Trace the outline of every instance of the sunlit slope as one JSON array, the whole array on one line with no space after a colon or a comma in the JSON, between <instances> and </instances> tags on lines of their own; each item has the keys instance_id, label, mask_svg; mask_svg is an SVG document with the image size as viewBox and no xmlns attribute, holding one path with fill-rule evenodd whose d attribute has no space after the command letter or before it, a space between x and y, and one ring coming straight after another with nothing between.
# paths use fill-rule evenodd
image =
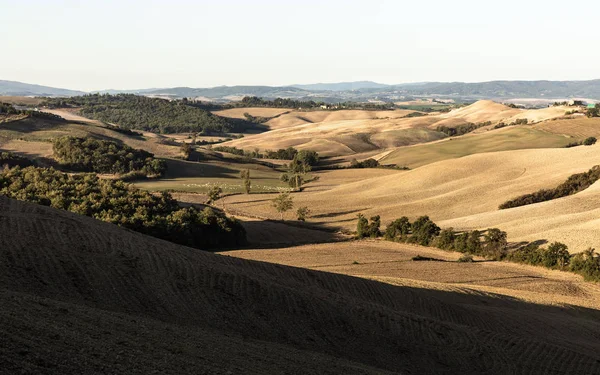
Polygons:
<instances>
[{"instance_id":1,"label":"sunlit slope","mask_svg":"<svg viewBox=\"0 0 600 375\"><path fill-rule=\"evenodd\" d=\"M527 126L515 126L474 134L469 134L459 137L448 138L439 142L415 145L410 147L400 147L379 160L383 164L394 164L413 168L443 160L457 158L478 153L524 149L563 147L574 140L565 136L540 130Z\"/></svg>"},{"instance_id":2,"label":"sunlit slope","mask_svg":"<svg viewBox=\"0 0 600 375\"><path fill-rule=\"evenodd\" d=\"M509 124L517 119L528 119L531 123L564 116L565 107L555 107L537 110L524 110L511 108L491 101L480 101L471 105L445 113L436 113L415 117L410 114L415 112L403 110L385 111L344 110L336 111L294 111L282 114L266 123L271 130L260 134L249 136L226 143L228 145L246 149L258 148L262 150L295 147L302 149L312 149L324 155L331 156L349 155L370 151L429 142L446 137L444 133L437 131L438 126L454 127L472 123L490 122L494 124L501 122Z\"/></svg>"},{"instance_id":3,"label":"sunlit slope","mask_svg":"<svg viewBox=\"0 0 600 375\"><path fill-rule=\"evenodd\" d=\"M214 255L179 246L70 213L0 198L0 315L2 322L0 341L0 359L9 373L32 372L49 374L104 373L311 373L315 374L450 373L474 374L572 372L589 374L600 371L597 337L600 333L597 311L536 305L488 293L473 293L467 290L442 291L417 287L400 287L352 277Z\"/></svg>"},{"instance_id":4,"label":"sunlit slope","mask_svg":"<svg viewBox=\"0 0 600 375\"><path fill-rule=\"evenodd\" d=\"M309 185L305 192L293 195L298 206L306 205L314 211L313 221L354 231L356 224L356 215L361 212L367 216L381 215L383 225L404 215L414 218L425 214L445 226L453 226L458 229L485 228L493 225L509 232L509 240L523 238L525 230L513 233L510 225L504 225L501 219L514 210L496 212L500 204L510 199L545 188L553 188L567 179L570 175L583 172L600 163L600 146L581 146L576 148L544 149L532 149L476 154L457 159L446 160L426 165L410 171L390 171L389 175L374 177L366 177L361 181L343 183L338 176L342 174L360 175L360 170L335 171L323 173L319 182ZM600 245L596 231L580 230L568 236L570 224L565 218L553 230L532 231L528 238L537 239L536 233L543 235L540 239L557 240L562 239L569 245L584 243L594 246ZM267 202L262 202L252 197L227 197L227 203L238 210L275 218L276 214ZM542 220L556 220L545 214L537 215L535 210L522 208L519 217L520 222ZM579 210L596 210L596 202L578 194L569 199L580 199ZM467 216L480 215L491 220L459 219ZM549 208L562 200L547 202ZM327 180L331 179L340 183L332 184ZM556 214L567 213L557 209ZM590 224L581 228L590 228L594 223Z\"/></svg>"}]
</instances>

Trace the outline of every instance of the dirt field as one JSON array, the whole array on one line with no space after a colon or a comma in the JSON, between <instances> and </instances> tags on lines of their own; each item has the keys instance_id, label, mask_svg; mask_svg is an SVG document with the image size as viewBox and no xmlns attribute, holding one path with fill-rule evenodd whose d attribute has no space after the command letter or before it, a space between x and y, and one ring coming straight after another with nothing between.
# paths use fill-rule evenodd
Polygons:
<instances>
[{"instance_id":1,"label":"dirt field","mask_svg":"<svg viewBox=\"0 0 600 375\"><path fill-rule=\"evenodd\" d=\"M443 290L423 281L401 286L331 273L283 266L211 254L179 246L70 213L0 198L0 333L0 364L10 373L76 374L83 373L251 373L370 374L403 373L470 374L599 373L600 365L597 343L600 332L600 311L583 307L537 304L495 293L458 286ZM513 273L493 271L507 278L522 275ZM477 264L469 266L478 278ZM348 257L368 262L354 253Z\"/></svg>"},{"instance_id":2,"label":"dirt field","mask_svg":"<svg viewBox=\"0 0 600 375\"><path fill-rule=\"evenodd\" d=\"M536 267L503 262L486 261L476 257L474 263L462 263L456 262L463 254L424 247L383 241L367 240L355 242L345 242L262 250L258 249L224 252L225 255L254 260L343 274L376 280L396 285L425 287L432 289L452 291L494 293L521 299L530 302L553 305L573 305L600 310L600 284L585 282L579 275ZM435 259L437 261L412 261L418 255Z\"/></svg>"}]
</instances>

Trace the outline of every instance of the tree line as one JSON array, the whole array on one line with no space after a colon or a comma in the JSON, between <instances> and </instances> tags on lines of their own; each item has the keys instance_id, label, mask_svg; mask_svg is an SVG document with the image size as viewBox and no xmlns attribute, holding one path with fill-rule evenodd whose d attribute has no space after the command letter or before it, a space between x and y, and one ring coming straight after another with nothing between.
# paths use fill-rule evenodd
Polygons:
<instances>
[{"instance_id":1,"label":"tree line","mask_svg":"<svg viewBox=\"0 0 600 375\"><path fill-rule=\"evenodd\" d=\"M165 99L153 98L131 94L108 95L92 94L68 98L49 98L42 104L49 107L80 107L83 116L105 122L119 124L120 127L127 129L139 129L164 134L188 132L193 132L205 135L218 135L233 132L244 132L251 128L255 128L256 124L243 120L230 119L215 115L208 111L193 105L189 101L177 100L170 101Z\"/></svg>"},{"instance_id":2,"label":"tree line","mask_svg":"<svg viewBox=\"0 0 600 375\"><path fill-rule=\"evenodd\" d=\"M485 231L473 230L474 231L456 232L452 228L442 229L427 216L422 216L411 223L408 217L404 216L391 222L383 233L380 228L381 224L380 216L374 216L369 219L359 213L357 225L357 238L377 238L383 236L385 240L437 247L443 250L455 251L471 255L475 255L495 260L505 260L573 272L582 275L586 280L595 281L600 281L600 258L592 247L581 253L571 255L566 245L559 242L554 242L543 248L536 242L525 245L511 251L508 250L507 233L497 228L490 228ZM467 256L458 261L470 261Z\"/></svg>"},{"instance_id":3,"label":"tree line","mask_svg":"<svg viewBox=\"0 0 600 375\"><path fill-rule=\"evenodd\" d=\"M17 166L23 168L31 166L35 166L36 164L35 162L27 158L8 152L0 152L0 168L12 168Z\"/></svg>"},{"instance_id":4,"label":"tree line","mask_svg":"<svg viewBox=\"0 0 600 375\"><path fill-rule=\"evenodd\" d=\"M136 188L132 185L118 180L101 179L92 174L69 175L50 168L28 167L24 168L16 167L3 170L0 174L0 194L12 198L44 205L88 216L152 236L183 245L201 249L211 249L237 247L246 243L245 230L238 221L208 207L203 210L199 210L193 207L181 208L168 192L157 195Z\"/></svg>"},{"instance_id":5,"label":"tree line","mask_svg":"<svg viewBox=\"0 0 600 375\"><path fill-rule=\"evenodd\" d=\"M542 189L536 192L530 194L526 194L502 203L499 207L499 209L505 209L543 202L564 197L575 194L586 189L600 179L600 166L595 166L586 172L572 175L564 182L555 188L553 189Z\"/></svg>"},{"instance_id":6,"label":"tree line","mask_svg":"<svg viewBox=\"0 0 600 375\"><path fill-rule=\"evenodd\" d=\"M317 152L312 150L298 150L292 147L289 147L285 149L279 149L275 151L267 150L261 153L258 149L251 151L245 150L232 146L217 146L212 148L214 151L231 153L231 154L253 158L285 160L292 160L296 159L308 165L313 166L317 165L319 161L319 156Z\"/></svg>"},{"instance_id":7,"label":"tree line","mask_svg":"<svg viewBox=\"0 0 600 375\"><path fill-rule=\"evenodd\" d=\"M161 177L166 171L167 167L164 161L154 158L153 154L144 150L132 148L126 145L111 141L95 139L90 137L84 138L65 136L53 140L53 149L56 159L66 168L74 171L119 174L134 174L140 177Z\"/></svg>"}]
</instances>

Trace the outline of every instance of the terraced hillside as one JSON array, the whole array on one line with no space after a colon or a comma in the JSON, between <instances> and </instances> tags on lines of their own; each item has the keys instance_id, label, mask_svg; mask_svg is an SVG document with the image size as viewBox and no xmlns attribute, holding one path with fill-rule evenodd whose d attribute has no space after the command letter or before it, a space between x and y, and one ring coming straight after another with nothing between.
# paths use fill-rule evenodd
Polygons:
<instances>
[{"instance_id":1,"label":"terraced hillside","mask_svg":"<svg viewBox=\"0 0 600 375\"><path fill-rule=\"evenodd\" d=\"M332 373L463 373L468 374L595 373L600 372L600 355L597 350L600 312L589 309L531 304L494 294L461 290L447 291L413 287L401 287L358 278L225 257L185 248L128 231L85 217L0 197L0 319L0 363L5 371L48 374L103 373Z\"/></svg>"}]
</instances>

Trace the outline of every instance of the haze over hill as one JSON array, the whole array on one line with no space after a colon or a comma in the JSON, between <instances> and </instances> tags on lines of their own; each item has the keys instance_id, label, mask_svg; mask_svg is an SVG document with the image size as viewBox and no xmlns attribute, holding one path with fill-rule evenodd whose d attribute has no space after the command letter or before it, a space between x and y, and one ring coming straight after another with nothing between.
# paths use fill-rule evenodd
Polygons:
<instances>
[{"instance_id":1,"label":"haze over hill","mask_svg":"<svg viewBox=\"0 0 600 375\"><path fill-rule=\"evenodd\" d=\"M176 98L184 97L226 101L240 99L245 96L255 96L272 99L277 97L322 100L327 102L376 100L392 102L407 97L433 97L463 100L531 98L544 99L585 98L600 100L600 80L589 80L585 81L496 81L472 83L456 82L433 82L398 84L384 84L367 81L333 83L299 84L284 86L222 86L207 88L177 87L167 88L156 88L95 90L89 92L112 93L133 93L142 95L161 96ZM81 91L54 88L11 81L0 81L0 95L72 96L81 95Z\"/></svg>"}]
</instances>

